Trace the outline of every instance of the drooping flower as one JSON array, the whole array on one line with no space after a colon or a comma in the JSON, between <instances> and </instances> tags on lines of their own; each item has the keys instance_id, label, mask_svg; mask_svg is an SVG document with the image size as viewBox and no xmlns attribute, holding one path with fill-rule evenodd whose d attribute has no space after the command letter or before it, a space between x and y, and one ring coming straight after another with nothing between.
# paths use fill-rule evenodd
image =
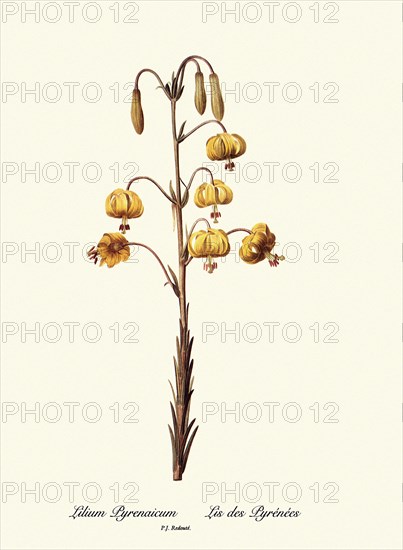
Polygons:
<instances>
[{"instance_id":1,"label":"drooping flower","mask_svg":"<svg viewBox=\"0 0 403 550\"><path fill-rule=\"evenodd\" d=\"M130 256L130 250L127 239L120 233L105 233L96 247L92 247L88 253L89 258L96 264L99 258L101 258L100 265L101 267L105 262L109 268L110 268L123 261L127 261Z\"/></svg>"},{"instance_id":2,"label":"drooping flower","mask_svg":"<svg viewBox=\"0 0 403 550\"><path fill-rule=\"evenodd\" d=\"M213 180L213 183L204 183L197 188L195 192L194 201L199 208L203 208L208 206L212 206L212 211L210 215L213 219L214 223L218 223L218 217L221 217L221 213L218 210L218 205L222 205L229 204L233 198L233 193L231 189L220 180Z\"/></svg>"},{"instance_id":3,"label":"drooping flower","mask_svg":"<svg viewBox=\"0 0 403 550\"><path fill-rule=\"evenodd\" d=\"M207 231L203 230L198 231L190 235L188 243L188 250L190 255L195 258L207 258L207 260L203 267L208 273L212 273L217 267L217 263L212 261L213 258L226 256L230 250L230 246L227 235L223 230L216 230L209 227Z\"/></svg>"},{"instance_id":4,"label":"drooping flower","mask_svg":"<svg viewBox=\"0 0 403 550\"><path fill-rule=\"evenodd\" d=\"M136 132L139 134L142 134L144 127L144 119L142 107L141 102L141 94L139 89L135 88L132 93L131 114L131 119Z\"/></svg>"},{"instance_id":5,"label":"drooping flower","mask_svg":"<svg viewBox=\"0 0 403 550\"><path fill-rule=\"evenodd\" d=\"M111 217L122 219L122 223L119 228L124 234L130 227L127 220L139 217L143 214L144 208L141 200L137 194L130 190L119 189L114 190L106 199L105 206L107 215Z\"/></svg>"},{"instance_id":6,"label":"drooping flower","mask_svg":"<svg viewBox=\"0 0 403 550\"><path fill-rule=\"evenodd\" d=\"M219 82L219 78L217 74L213 72L209 76L211 91L211 105L213 114L215 118L219 121L221 121L224 115L224 103Z\"/></svg>"},{"instance_id":7,"label":"drooping flower","mask_svg":"<svg viewBox=\"0 0 403 550\"><path fill-rule=\"evenodd\" d=\"M246 152L246 143L244 139L237 134L229 134L225 132L209 138L206 144L206 149L207 155L210 160L217 161L226 160L225 168L231 170L234 168L234 164L231 159L237 158Z\"/></svg>"},{"instance_id":8,"label":"drooping flower","mask_svg":"<svg viewBox=\"0 0 403 550\"><path fill-rule=\"evenodd\" d=\"M269 227L264 223L256 223L251 230L251 234L247 235L242 241L242 245L239 253L242 260L250 264L255 264L267 258L272 267L278 265L280 261L285 260L284 256L280 256L270 253L275 245L275 235L271 233Z\"/></svg>"},{"instance_id":9,"label":"drooping flower","mask_svg":"<svg viewBox=\"0 0 403 550\"><path fill-rule=\"evenodd\" d=\"M195 73L195 93L194 100L197 111L202 115L205 111L206 107L206 93L204 85L204 79L203 74L200 70Z\"/></svg>"}]
</instances>

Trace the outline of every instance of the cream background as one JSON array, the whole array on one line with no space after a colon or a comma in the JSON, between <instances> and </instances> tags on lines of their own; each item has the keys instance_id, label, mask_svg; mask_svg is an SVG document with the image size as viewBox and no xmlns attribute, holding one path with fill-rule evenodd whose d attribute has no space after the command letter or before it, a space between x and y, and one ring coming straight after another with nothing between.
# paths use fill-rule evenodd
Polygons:
<instances>
[{"instance_id":1,"label":"cream background","mask_svg":"<svg viewBox=\"0 0 403 550\"><path fill-rule=\"evenodd\" d=\"M95 425L84 422L22 423L15 417L3 423L2 482L98 482L104 497L90 507L109 511L114 505L109 485L134 481L140 485L138 505L125 504L128 509L166 508L179 510L176 524L191 525L191 532L161 533L161 520L69 520L72 507L65 494L59 503L21 501L18 494L3 505L3 549L253 548L288 549L400 549L400 313L398 308L400 247L400 68L401 2L340 2L339 24L314 24L307 3L300 2L305 17L298 23L222 23L216 18L203 25L200 2L140 2L139 24L113 24L109 2L103 2L103 19L92 26L79 18L74 24L22 23L16 16L2 27L2 77L6 82L99 82L103 88L103 100L93 104L81 99L22 103L18 95L3 103L3 162L99 162L104 169L99 183L63 178L58 183L20 181L18 175L3 184L2 241L19 243L80 242L72 264L64 255L58 263L22 261L18 253L3 263L3 322L98 322L104 333L97 345L78 339L70 345L65 335L56 345L13 337L3 347L3 401L24 402L98 401L105 417ZM168 104L149 76L141 80L146 128L141 138L132 131L128 103L113 101L109 85L129 82L145 65L156 69L166 81L182 59L193 52L206 56L229 87L235 82L297 81L305 88L302 100L295 104L264 98L257 102L226 100L225 125L246 138L249 147L241 162L298 161L305 171L300 182L234 183L235 200L223 212L223 229L267 220L281 243L298 242L304 253L299 263L284 262L276 271L263 264L253 267L229 260L210 278L196 261L189 266L190 329L195 336L195 392L192 410L200 425L183 483L170 481L169 388L177 323L176 305L152 257L141 251L138 264L98 270L81 258L83 245L118 227L103 212L104 197L115 187L109 165L135 161L141 170L166 185L172 175ZM209 504L220 504L219 496L202 503L202 482L268 482L299 482L304 492L299 503L286 504L280 495L272 505L262 496L266 508L301 509L300 519L254 522L250 518L206 520ZM217 418L201 423L202 401L233 402L297 401L305 409L301 422L221 422ZM144 182L135 187L145 203L144 217L132 223L132 236L155 247L167 263L176 264L169 206L153 187ZM229 323L298 322L304 331L301 341L291 345L278 337L271 345L265 338L255 344L214 338L201 342L203 321ZM183 175L205 160L204 142L216 129L211 125L183 145ZM313 424L308 408L314 401L339 403L339 424ZM338 184L313 183L308 165L335 160L340 166ZM314 82L339 82L338 104L315 104L308 88ZM138 344L114 344L109 326L116 322L136 322L140 327ZM112 423L108 405L132 401L139 403L138 424ZM334 321L340 325L339 344L314 344L309 326ZM314 263L309 248L314 242L339 244L339 263ZM339 483L339 504L313 503L310 484ZM192 105L192 69L177 119L187 121L188 130L200 121ZM201 213L191 204L187 216L189 222ZM241 500L238 507L248 511L253 505ZM221 508L228 511L234 504L230 498Z\"/></svg>"}]
</instances>

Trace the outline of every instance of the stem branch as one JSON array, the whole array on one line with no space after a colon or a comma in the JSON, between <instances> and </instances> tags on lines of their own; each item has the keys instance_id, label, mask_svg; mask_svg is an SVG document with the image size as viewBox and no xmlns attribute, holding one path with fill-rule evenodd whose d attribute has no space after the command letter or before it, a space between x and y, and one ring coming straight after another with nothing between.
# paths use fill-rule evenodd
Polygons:
<instances>
[{"instance_id":1,"label":"stem branch","mask_svg":"<svg viewBox=\"0 0 403 550\"><path fill-rule=\"evenodd\" d=\"M194 179L194 178L199 171L203 171L207 172L210 176L211 180L211 182L214 186L214 179L213 174L210 169L209 169L206 167L199 167L192 173L191 177L187 186L186 185L188 192L190 188Z\"/></svg>"},{"instance_id":2,"label":"stem branch","mask_svg":"<svg viewBox=\"0 0 403 550\"><path fill-rule=\"evenodd\" d=\"M155 180L147 176L139 176L132 178L129 182L125 190L129 190L132 183L135 181L143 179L147 180L153 183L160 191L172 204L176 204L176 203L163 189Z\"/></svg>"},{"instance_id":3,"label":"stem branch","mask_svg":"<svg viewBox=\"0 0 403 550\"><path fill-rule=\"evenodd\" d=\"M174 284L169 276L169 275L162 261L156 252L150 247L149 246L142 243L136 242L130 242L127 244L123 246L137 246L142 247L146 249L154 255L161 267L164 273L168 283L169 283L172 288L174 288Z\"/></svg>"},{"instance_id":4,"label":"stem branch","mask_svg":"<svg viewBox=\"0 0 403 550\"><path fill-rule=\"evenodd\" d=\"M227 232L227 235L229 235L235 232L245 232L249 234L251 234L253 233L249 230L245 228L236 228Z\"/></svg>"},{"instance_id":5,"label":"stem branch","mask_svg":"<svg viewBox=\"0 0 403 550\"><path fill-rule=\"evenodd\" d=\"M215 123L219 125L223 131L224 132L226 133L227 131L224 125L219 121L215 119L211 119L211 120L206 121L198 125L186 134L181 137L179 141L180 143L182 142L188 137L200 128L206 125L211 123Z\"/></svg>"},{"instance_id":6,"label":"stem branch","mask_svg":"<svg viewBox=\"0 0 403 550\"><path fill-rule=\"evenodd\" d=\"M165 88L164 84L158 74L153 70L148 68L143 68L137 75L135 79L134 88L138 90L138 85L139 79L142 74L146 72L148 72L154 75L157 80L162 88L166 96L170 99L171 99L168 93Z\"/></svg>"}]
</instances>

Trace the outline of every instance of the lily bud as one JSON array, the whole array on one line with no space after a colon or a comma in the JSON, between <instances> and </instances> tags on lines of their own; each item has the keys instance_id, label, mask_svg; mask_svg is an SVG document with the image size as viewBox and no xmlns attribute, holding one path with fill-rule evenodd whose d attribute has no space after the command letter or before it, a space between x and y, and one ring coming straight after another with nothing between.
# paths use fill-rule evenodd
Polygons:
<instances>
[{"instance_id":1,"label":"lily bud","mask_svg":"<svg viewBox=\"0 0 403 550\"><path fill-rule=\"evenodd\" d=\"M222 97L218 75L215 73L210 73L209 77L211 88L211 105L213 114L215 118L219 121L221 121L224 115L224 102Z\"/></svg>"},{"instance_id":2,"label":"lily bud","mask_svg":"<svg viewBox=\"0 0 403 550\"><path fill-rule=\"evenodd\" d=\"M196 108L200 115L204 114L206 107L206 94L204 84L204 78L202 72L199 71L195 73L195 93L194 100Z\"/></svg>"},{"instance_id":3,"label":"lily bud","mask_svg":"<svg viewBox=\"0 0 403 550\"><path fill-rule=\"evenodd\" d=\"M131 116L132 122L136 132L141 135L144 129L144 121L143 112L141 104L141 94L139 89L134 89L132 95Z\"/></svg>"}]
</instances>

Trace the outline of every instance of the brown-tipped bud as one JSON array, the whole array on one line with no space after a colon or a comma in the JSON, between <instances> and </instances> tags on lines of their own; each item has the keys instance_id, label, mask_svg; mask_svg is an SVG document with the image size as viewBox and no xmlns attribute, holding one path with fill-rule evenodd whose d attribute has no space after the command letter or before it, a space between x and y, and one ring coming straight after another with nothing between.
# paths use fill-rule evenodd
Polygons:
<instances>
[{"instance_id":1,"label":"brown-tipped bud","mask_svg":"<svg viewBox=\"0 0 403 550\"><path fill-rule=\"evenodd\" d=\"M132 122L136 132L140 135L144 129L144 119L143 112L141 104L141 94L139 89L134 89L132 95L131 116Z\"/></svg>"},{"instance_id":2,"label":"brown-tipped bud","mask_svg":"<svg viewBox=\"0 0 403 550\"><path fill-rule=\"evenodd\" d=\"M209 77L211 88L211 105L213 114L218 121L221 121L224 115L224 102L222 97L218 75L215 73L210 73Z\"/></svg>"},{"instance_id":3,"label":"brown-tipped bud","mask_svg":"<svg viewBox=\"0 0 403 550\"><path fill-rule=\"evenodd\" d=\"M204 78L202 72L199 71L195 73L195 93L194 100L196 108L200 115L204 114L206 107L206 93L204 85Z\"/></svg>"}]
</instances>

